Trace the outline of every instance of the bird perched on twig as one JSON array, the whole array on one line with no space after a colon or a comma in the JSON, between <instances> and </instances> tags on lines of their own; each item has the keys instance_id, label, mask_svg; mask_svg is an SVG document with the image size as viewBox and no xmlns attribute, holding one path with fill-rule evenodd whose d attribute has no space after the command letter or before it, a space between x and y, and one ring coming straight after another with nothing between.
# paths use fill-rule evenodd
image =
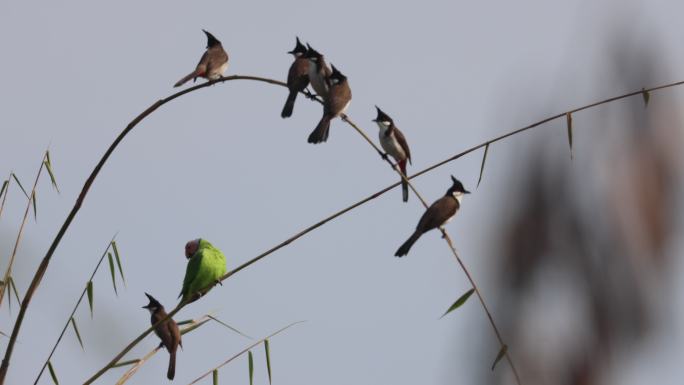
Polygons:
<instances>
[{"instance_id":1,"label":"bird perched on twig","mask_svg":"<svg viewBox=\"0 0 684 385\"><path fill-rule=\"evenodd\" d=\"M224 255L220 250L204 239L197 239L187 242L185 248L185 255L188 261L182 289L179 296L183 301L187 300L193 302L205 294L216 284L220 284L220 279L226 272L226 259Z\"/></svg>"},{"instance_id":2,"label":"bird perched on twig","mask_svg":"<svg viewBox=\"0 0 684 385\"><path fill-rule=\"evenodd\" d=\"M291 65L288 73L287 82L289 93L281 114L282 118L290 117L292 114L296 98L298 93L304 91L309 84L309 61L305 56L307 52L307 48L300 42L298 36L296 39L296 45L294 49L288 53L293 55L295 59Z\"/></svg>"},{"instance_id":3,"label":"bird perched on twig","mask_svg":"<svg viewBox=\"0 0 684 385\"><path fill-rule=\"evenodd\" d=\"M391 117L386 114L376 106L377 116L374 121L379 127L379 138L381 146L386 153L383 157L386 159L387 155L392 156L395 160L401 171L406 176L407 174L406 167L411 161L411 154L406 140L403 134L395 125ZM402 177L402 193L404 202L408 202L408 184Z\"/></svg>"},{"instance_id":4,"label":"bird perched on twig","mask_svg":"<svg viewBox=\"0 0 684 385\"><path fill-rule=\"evenodd\" d=\"M160 347L162 346L166 348L169 353L169 361L167 373L167 377L170 381L174 379L175 373L176 354L178 346L182 346L181 335L177 323L171 318L169 318L155 327L154 332L161 340ZM153 297L149 294L145 293L149 300L149 304L142 307L149 311L151 315L151 324L153 325L167 317L167 314L163 306Z\"/></svg>"},{"instance_id":5,"label":"bird perched on twig","mask_svg":"<svg viewBox=\"0 0 684 385\"><path fill-rule=\"evenodd\" d=\"M469 194L470 192L466 190L460 181L451 175L453 184L447 191L445 195L430 205L423 215L422 215L414 232L405 243L401 245L394 255L400 257L407 255L413 244L419 239L422 234L431 230L442 226L452 219L460 207L461 201L464 194Z\"/></svg>"},{"instance_id":6,"label":"bird perched on twig","mask_svg":"<svg viewBox=\"0 0 684 385\"><path fill-rule=\"evenodd\" d=\"M345 112L349 105L352 97L351 92L347 78L333 65L332 68L332 73L328 79L329 91L323 102L324 111L321 119L317 126L308 138L308 142L315 144L327 141L329 133L330 123L332 119L341 115Z\"/></svg>"},{"instance_id":7,"label":"bird perched on twig","mask_svg":"<svg viewBox=\"0 0 684 385\"><path fill-rule=\"evenodd\" d=\"M330 85L328 80L333 71L329 68L324 56L313 48L307 43L307 51L305 56L309 61L309 65L308 72L309 80L316 94L324 99L327 97Z\"/></svg>"},{"instance_id":8,"label":"bird perched on twig","mask_svg":"<svg viewBox=\"0 0 684 385\"><path fill-rule=\"evenodd\" d=\"M207 37L207 48L196 67L194 71L184 77L175 84L174 87L179 87L191 79L195 81L197 77L201 77L211 81L219 78L223 75L227 68L229 58L221 43L217 38L207 31L203 30Z\"/></svg>"}]
</instances>

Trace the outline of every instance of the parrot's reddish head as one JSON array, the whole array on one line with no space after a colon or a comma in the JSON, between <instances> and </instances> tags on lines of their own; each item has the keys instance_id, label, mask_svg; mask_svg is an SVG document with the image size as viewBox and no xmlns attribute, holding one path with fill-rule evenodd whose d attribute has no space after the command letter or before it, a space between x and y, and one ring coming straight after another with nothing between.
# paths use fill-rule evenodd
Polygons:
<instances>
[{"instance_id":1,"label":"parrot's reddish head","mask_svg":"<svg viewBox=\"0 0 684 385\"><path fill-rule=\"evenodd\" d=\"M200 243L200 239L199 238L187 242L185 246L185 254L186 258L190 258L196 253L199 248Z\"/></svg>"}]
</instances>

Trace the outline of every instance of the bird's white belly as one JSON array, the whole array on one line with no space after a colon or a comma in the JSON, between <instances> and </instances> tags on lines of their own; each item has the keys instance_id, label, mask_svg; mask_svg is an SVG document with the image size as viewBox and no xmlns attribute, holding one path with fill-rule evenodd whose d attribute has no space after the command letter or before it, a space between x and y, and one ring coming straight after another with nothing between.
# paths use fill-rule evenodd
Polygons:
<instances>
[{"instance_id":1,"label":"bird's white belly","mask_svg":"<svg viewBox=\"0 0 684 385\"><path fill-rule=\"evenodd\" d=\"M208 78L213 80L216 79L220 78L224 74L228 67L228 62L226 62L217 69L212 71L209 74Z\"/></svg>"},{"instance_id":2,"label":"bird's white belly","mask_svg":"<svg viewBox=\"0 0 684 385\"><path fill-rule=\"evenodd\" d=\"M383 131L380 131L379 136L380 142L383 150L393 157L395 160L399 161L405 159L406 155L403 149L394 136L386 136Z\"/></svg>"}]
</instances>

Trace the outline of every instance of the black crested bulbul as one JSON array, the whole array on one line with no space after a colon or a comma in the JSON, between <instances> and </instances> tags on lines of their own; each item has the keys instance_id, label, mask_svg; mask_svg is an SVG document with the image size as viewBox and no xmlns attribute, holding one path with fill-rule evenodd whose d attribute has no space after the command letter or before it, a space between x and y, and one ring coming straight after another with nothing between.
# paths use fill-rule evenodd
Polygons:
<instances>
[{"instance_id":1,"label":"black crested bulbul","mask_svg":"<svg viewBox=\"0 0 684 385\"><path fill-rule=\"evenodd\" d=\"M169 361L167 373L167 377L170 381L174 379L175 373L176 354L179 344L182 348L181 334L177 324L172 318L168 318L167 320L156 326L154 332L161 340L160 346L164 346L169 353ZM163 319L166 318L167 314L163 306L153 297L147 293L145 293L149 300L149 304L142 307L148 309L151 315L151 324L154 324Z\"/></svg>"},{"instance_id":2,"label":"black crested bulbul","mask_svg":"<svg viewBox=\"0 0 684 385\"><path fill-rule=\"evenodd\" d=\"M304 91L309 83L309 77L308 73L309 69L309 60L304 56L307 52L307 48L301 43L297 36L296 41L296 45L294 49L288 53L293 55L295 59L289 69L287 81L287 86L289 90L289 94L282 111L281 116L283 119L291 116L296 98L298 93Z\"/></svg>"},{"instance_id":3,"label":"black crested bulbul","mask_svg":"<svg viewBox=\"0 0 684 385\"><path fill-rule=\"evenodd\" d=\"M328 79L329 85L329 90L328 95L323 102L324 107L323 116L317 126L308 138L308 142L315 144L325 142L328 138L331 119L339 116L345 112L349 105L352 97L347 78L332 65L332 73Z\"/></svg>"},{"instance_id":4,"label":"black crested bulbul","mask_svg":"<svg viewBox=\"0 0 684 385\"><path fill-rule=\"evenodd\" d=\"M309 80L316 94L324 99L327 97L328 91L330 86L328 80L332 73L331 69L328 66L323 55L314 49L307 43L307 52L305 57L309 60L309 68L308 70Z\"/></svg>"},{"instance_id":5,"label":"black crested bulbul","mask_svg":"<svg viewBox=\"0 0 684 385\"><path fill-rule=\"evenodd\" d=\"M461 201L464 194L469 194L470 192L466 190L460 181L451 175L451 178L453 183L444 196L433 203L425 212L420 219L415 231L404 244L402 244L396 252L395 256L400 257L407 255L412 245L419 239L421 235L428 231L442 226L452 219L460 207Z\"/></svg>"},{"instance_id":6,"label":"black crested bulbul","mask_svg":"<svg viewBox=\"0 0 684 385\"><path fill-rule=\"evenodd\" d=\"M210 80L218 79L223 75L227 68L229 58L220 41L206 30L202 30L206 35L208 40L207 44L207 48L197 65L195 70L177 82L173 87L179 87L191 79L195 81L198 76Z\"/></svg>"},{"instance_id":7,"label":"black crested bulbul","mask_svg":"<svg viewBox=\"0 0 684 385\"><path fill-rule=\"evenodd\" d=\"M382 147L386 153L394 158L403 174L407 175L406 169L407 163L411 163L411 154L406 140L403 134L395 125L391 117L386 114L376 106L377 112L377 116L374 121L379 127L379 139ZM402 189L403 201L407 202L409 193L408 188L408 184L402 179Z\"/></svg>"}]
</instances>

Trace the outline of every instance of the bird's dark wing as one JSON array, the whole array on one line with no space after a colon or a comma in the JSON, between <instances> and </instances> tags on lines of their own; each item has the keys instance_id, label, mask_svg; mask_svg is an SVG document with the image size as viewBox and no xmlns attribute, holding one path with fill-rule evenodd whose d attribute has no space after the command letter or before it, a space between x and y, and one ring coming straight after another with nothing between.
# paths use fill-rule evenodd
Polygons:
<instances>
[{"instance_id":1,"label":"bird's dark wing","mask_svg":"<svg viewBox=\"0 0 684 385\"><path fill-rule=\"evenodd\" d=\"M406 154L409 163L411 163L411 156L409 147L407 142L403 134L398 128L394 127L395 135L397 141Z\"/></svg>"},{"instance_id":2,"label":"bird's dark wing","mask_svg":"<svg viewBox=\"0 0 684 385\"><path fill-rule=\"evenodd\" d=\"M455 214L459 207L458 201L454 198L450 196L444 196L433 203L426 211L421 218L416 228L423 233L436 228L442 225Z\"/></svg>"},{"instance_id":3,"label":"bird's dark wing","mask_svg":"<svg viewBox=\"0 0 684 385\"><path fill-rule=\"evenodd\" d=\"M301 58L297 58L292 64L289 70L287 82L289 89L293 90L302 91L308 86L309 82L308 72L309 62L307 59Z\"/></svg>"}]
</instances>

